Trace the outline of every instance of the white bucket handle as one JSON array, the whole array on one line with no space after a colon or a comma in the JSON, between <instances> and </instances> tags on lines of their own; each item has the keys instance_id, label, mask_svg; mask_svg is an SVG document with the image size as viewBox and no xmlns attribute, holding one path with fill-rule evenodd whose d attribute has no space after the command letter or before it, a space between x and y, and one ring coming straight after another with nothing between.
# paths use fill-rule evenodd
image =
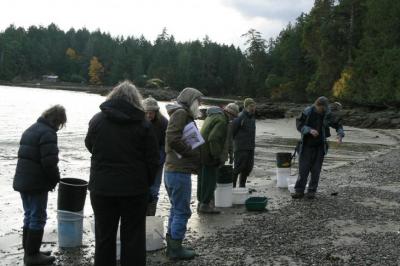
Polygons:
<instances>
[{"instance_id":1,"label":"white bucket handle","mask_svg":"<svg viewBox=\"0 0 400 266\"><path fill-rule=\"evenodd\" d=\"M80 218L84 218L84 215L80 213L67 211L63 210L57 210L57 213L62 213L72 215L79 216Z\"/></svg>"}]
</instances>

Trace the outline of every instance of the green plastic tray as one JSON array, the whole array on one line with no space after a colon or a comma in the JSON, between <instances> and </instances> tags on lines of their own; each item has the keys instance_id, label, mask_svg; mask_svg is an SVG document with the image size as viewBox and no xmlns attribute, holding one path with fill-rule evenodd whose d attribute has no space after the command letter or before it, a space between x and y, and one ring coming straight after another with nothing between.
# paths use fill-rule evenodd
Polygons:
<instances>
[{"instance_id":1,"label":"green plastic tray","mask_svg":"<svg viewBox=\"0 0 400 266\"><path fill-rule=\"evenodd\" d=\"M261 211L265 210L266 206L267 206L268 198L264 197L251 197L247 199L245 203L246 209L249 211Z\"/></svg>"}]
</instances>

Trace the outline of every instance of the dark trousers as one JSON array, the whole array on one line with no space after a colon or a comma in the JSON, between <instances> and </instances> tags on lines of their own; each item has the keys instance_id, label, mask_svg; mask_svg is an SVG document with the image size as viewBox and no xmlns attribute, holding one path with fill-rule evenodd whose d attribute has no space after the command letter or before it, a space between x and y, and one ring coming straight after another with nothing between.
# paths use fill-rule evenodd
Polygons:
<instances>
[{"instance_id":1,"label":"dark trousers","mask_svg":"<svg viewBox=\"0 0 400 266\"><path fill-rule=\"evenodd\" d=\"M198 175L197 194L197 198L199 203L209 204L211 200L215 199L214 198L214 193L216 186L217 181L218 167L214 166L202 166L200 171Z\"/></svg>"},{"instance_id":2,"label":"dark trousers","mask_svg":"<svg viewBox=\"0 0 400 266\"><path fill-rule=\"evenodd\" d=\"M24 228L35 230L42 230L45 226L47 218L47 211L46 213L48 197L48 191L44 192L30 193L22 192L20 193L23 205L24 213Z\"/></svg>"},{"instance_id":3,"label":"dark trousers","mask_svg":"<svg viewBox=\"0 0 400 266\"><path fill-rule=\"evenodd\" d=\"M236 187L237 179L240 174L240 187L245 187L247 179L253 169L254 163L254 150L239 150L241 151L236 151L234 152L234 156L233 183L233 187Z\"/></svg>"},{"instance_id":4,"label":"dark trousers","mask_svg":"<svg viewBox=\"0 0 400 266\"><path fill-rule=\"evenodd\" d=\"M316 192L318 187L319 180L323 162L325 154L325 150L323 145L317 146L316 147L304 145L301 153L299 159L299 176L295 186L295 192L304 192L307 182L309 174L311 173L311 178L309 183L308 192Z\"/></svg>"},{"instance_id":5,"label":"dark trousers","mask_svg":"<svg viewBox=\"0 0 400 266\"><path fill-rule=\"evenodd\" d=\"M146 265L146 238L145 234L146 214L146 210L148 198L147 194L139 196L127 197L118 197L102 196L91 193L90 198L95 217L95 266L112 266L116 265L116 242L118 225L121 218L120 232L121 250L121 259L120 261L122 266L139 265Z\"/></svg>"}]
</instances>

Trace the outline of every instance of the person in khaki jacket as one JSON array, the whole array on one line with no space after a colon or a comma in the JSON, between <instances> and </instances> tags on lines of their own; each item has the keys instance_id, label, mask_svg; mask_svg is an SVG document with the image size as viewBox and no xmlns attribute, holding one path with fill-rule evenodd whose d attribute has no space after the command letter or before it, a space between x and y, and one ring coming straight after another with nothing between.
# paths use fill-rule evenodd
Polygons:
<instances>
[{"instance_id":1,"label":"person in khaki jacket","mask_svg":"<svg viewBox=\"0 0 400 266\"><path fill-rule=\"evenodd\" d=\"M199 108L202 93L193 88L185 88L177 98L177 103L173 105L167 105L167 110L170 116L170 118L166 133L166 158L164 176L165 185L171 204L170 215L168 223L167 240L167 247L166 256L172 259L190 259L194 258L195 254L193 250L182 247L182 242L185 236L188 220L191 215L191 211L190 207L192 186L191 177L191 173L197 173L200 166L200 148L192 149L190 145L186 144L182 137L185 126L192 122L200 115Z\"/></svg>"}]
</instances>

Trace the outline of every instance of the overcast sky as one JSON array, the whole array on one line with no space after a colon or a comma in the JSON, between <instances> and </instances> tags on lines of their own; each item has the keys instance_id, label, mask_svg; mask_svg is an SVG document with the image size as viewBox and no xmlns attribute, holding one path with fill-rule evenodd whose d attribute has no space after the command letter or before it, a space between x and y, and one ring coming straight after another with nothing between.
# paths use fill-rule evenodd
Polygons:
<instances>
[{"instance_id":1,"label":"overcast sky","mask_svg":"<svg viewBox=\"0 0 400 266\"><path fill-rule=\"evenodd\" d=\"M127 36L131 35L138 36L142 34L149 40L154 40L164 27L179 41L201 39L206 35L216 42L242 46L244 41L240 36L250 28L254 28L262 33L265 38L275 37L290 21L294 21L302 12L308 13L313 5L314 0L67 0L2 0L0 7L0 30L3 30L11 24L18 26L42 25L46 26L52 22L58 25L61 29L66 30L72 27L76 29L85 27L92 31L98 29L110 33L114 36L121 35Z\"/></svg>"}]
</instances>

